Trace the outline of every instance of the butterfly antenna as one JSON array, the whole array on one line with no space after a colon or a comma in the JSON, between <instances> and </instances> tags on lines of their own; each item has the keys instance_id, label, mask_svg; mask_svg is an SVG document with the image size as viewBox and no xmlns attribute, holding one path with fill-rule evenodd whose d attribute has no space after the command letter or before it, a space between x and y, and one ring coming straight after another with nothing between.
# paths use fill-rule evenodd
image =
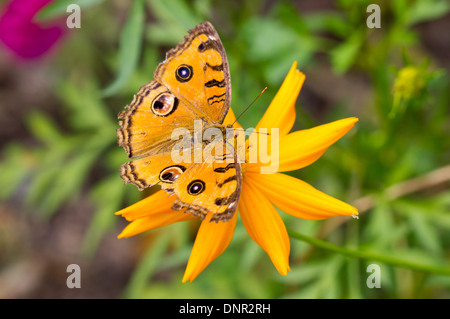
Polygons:
<instances>
[{"instance_id":1,"label":"butterfly antenna","mask_svg":"<svg viewBox=\"0 0 450 319\"><path fill-rule=\"evenodd\" d=\"M261 92L253 101L244 111L240 114L232 124L233 125L237 122L240 117L251 107L262 94L266 91L267 87L265 87Z\"/></svg>"}]
</instances>

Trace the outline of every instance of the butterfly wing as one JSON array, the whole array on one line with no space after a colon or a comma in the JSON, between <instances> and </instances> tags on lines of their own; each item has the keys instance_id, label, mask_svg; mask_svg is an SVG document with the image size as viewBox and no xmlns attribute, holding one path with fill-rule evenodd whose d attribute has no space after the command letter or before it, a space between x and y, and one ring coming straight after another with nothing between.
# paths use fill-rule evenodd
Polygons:
<instances>
[{"instance_id":1,"label":"butterfly wing","mask_svg":"<svg viewBox=\"0 0 450 319\"><path fill-rule=\"evenodd\" d=\"M211 221L227 221L231 219L237 208L242 186L242 172L241 165L237 159L237 154L231 144L221 144L220 147L224 147L224 151L218 155L212 152L213 158L206 158L205 161L192 167L192 173L183 173L172 188L173 192L177 195L177 199L174 203L172 208L178 210L186 208L185 212L187 212L204 219L208 213L212 213Z\"/></svg>"},{"instance_id":2,"label":"butterfly wing","mask_svg":"<svg viewBox=\"0 0 450 319\"><path fill-rule=\"evenodd\" d=\"M231 96L231 84L228 63L225 51L218 34L212 25L208 21L198 25L193 29L189 31L189 35L185 37L184 41L179 44L173 49L167 52L166 59L157 68L154 73L154 78L165 86L178 98L191 105L198 117L203 119L209 123L222 123L227 113L230 106Z\"/></svg>"},{"instance_id":3,"label":"butterfly wing","mask_svg":"<svg viewBox=\"0 0 450 319\"><path fill-rule=\"evenodd\" d=\"M222 123L230 107L231 89L229 70L225 51L218 35L213 26L207 21L189 31L189 35L178 45L167 53L166 60L159 65L154 73L155 80L143 86L136 95L126 111L119 113L120 127L117 131L119 145L123 147L130 158L135 158L152 155L169 151L174 143L170 137L173 129L182 126L189 130L193 130L193 121L198 118L210 123ZM179 74L187 76L184 80Z\"/></svg>"},{"instance_id":4,"label":"butterfly wing","mask_svg":"<svg viewBox=\"0 0 450 319\"><path fill-rule=\"evenodd\" d=\"M189 130L193 129L193 118L195 115L186 102L175 97L168 88L155 81L152 81L142 87L134 97L133 101L127 106L125 111L120 112L118 117L120 126L117 130L118 144L124 148L130 158L135 158L154 155L154 154L169 152L177 140L172 140L171 136L174 129L181 126Z\"/></svg>"},{"instance_id":5,"label":"butterfly wing","mask_svg":"<svg viewBox=\"0 0 450 319\"><path fill-rule=\"evenodd\" d=\"M190 213L203 219L210 213L212 214L211 221L227 221L231 219L237 208L242 185L242 175L241 164L237 162L237 155L231 147L227 145L227 155L225 160L206 160L200 163L174 163L171 154L160 154L145 158L131 161L121 166L121 177L128 183L133 183L140 189L158 184L168 193L175 194L177 198L173 205L172 209L179 210L186 208L185 212Z\"/></svg>"}]
</instances>

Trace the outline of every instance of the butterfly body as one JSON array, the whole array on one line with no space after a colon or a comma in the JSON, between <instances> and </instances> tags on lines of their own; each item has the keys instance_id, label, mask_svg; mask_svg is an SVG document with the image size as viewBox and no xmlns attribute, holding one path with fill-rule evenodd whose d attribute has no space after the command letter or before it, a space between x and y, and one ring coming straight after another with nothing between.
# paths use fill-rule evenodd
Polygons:
<instances>
[{"instance_id":1,"label":"butterfly body","mask_svg":"<svg viewBox=\"0 0 450 319\"><path fill-rule=\"evenodd\" d=\"M170 194L177 196L172 209L185 211L203 219L211 213L211 221L229 221L236 211L242 184L242 169L235 146L235 136L226 135L232 127L222 125L229 109L231 100L231 84L226 54L217 32L209 22L205 22L192 29L182 42L168 52L165 61L159 64L154 73L154 80L140 88L125 111L119 112L118 144L124 148L129 157L133 160L121 166L121 176L126 183L134 183L140 190L157 184ZM174 152L180 144L179 140L173 138L176 131L181 130L190 137L191 146L183 148L184 160L180 161L174 158ZM201 139L204 134L213 131L219 132L214 139ZM205 155L200 161L197 154Z\"/></svg>"}]
</instances>

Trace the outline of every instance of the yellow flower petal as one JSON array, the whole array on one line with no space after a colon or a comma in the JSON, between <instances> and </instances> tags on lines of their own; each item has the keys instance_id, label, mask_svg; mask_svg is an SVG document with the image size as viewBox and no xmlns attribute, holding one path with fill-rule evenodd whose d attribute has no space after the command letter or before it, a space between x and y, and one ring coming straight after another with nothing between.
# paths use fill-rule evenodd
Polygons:
<instances>
[{"instance_id":1,"label":"yellow flower petal","mask_svg":"<svg viewBox=\"0 0 450 319\"><path fill-rule=\"evenodd\" d=\"M324 219L335 216L347 216L358 215L357 209L350 205L326 194L320 191L303 181L288 175L279 173L275 174L259 174L251 173L246 175L246 178L252 180L254 185L276 206L283 211L296 217L306 219L317 220Z\"/></svg>"},{"instance_id":2,"label":"yellow flower petal","mask_svg":"<svg viewBox=\"0 0 450 319\"><path fill-rule=\"evenodd\" d=\"M185 272L182 282L192 281L196 278L198 274L216 258L223 253L231 241L234 233L238 215L237 213L227 222L209 222L212 215L208 215L202 222L196 237Z\"/></svg>"},{"instance_id":3,"label":"yellow flower petal","mask_svg":"<svg viewBox=\"0 0 450 319\"><path fill-rule=\"evenodd\" d=\"M294 124L296 115L295 110L295 105L297 98L305 79L305 75L296 69L297 67L297 62L294 62L282 85L275 96L264 115L255 129L263 128L267 128L270 133L270 128L279 128L279 132L280 136L286 135L292 128Z\"/></svg>"},{"instance_id":4,"label":"yellow flower petal","mask_svg":"<svg viewBox=\"0 0 450 319\"><path fill-rule=\"evenodd\" d=\"M133 220L130 224L126 226L124 230L118 236L118 238L125 238L133 236L149 230L161 227L166 226L173 223L182 221L186 221L195 218L192 214L181 211L175 211L169 208L165 211L160 211L157 213L150 216L137 219Z\"/></svg>"},{"instance_id":5,"label":"yellow flower petal","mask_svg":"<svg viewBox=\"0 0 450 319\"><path fill-rule=\"evenodd\" d=\"M171 196L163 190L157 192L134 204L119 211L114 214L118 215L122 215L126 220L130 221L150 215L155 214L166 211L172 206L175 200L175 196Z\"/></svg>"},{"instance_id":6,"label":"yellow flower petal","mask_svg":"<svg viewBox=\"0 0 450 319\"><path fill-rule=\"evenodd\" d=\"M315 127L314 128L297 131L281 137L279 143L279 157L278 172L298 170L311 164L321 157L326 150L350 130L359 119L351 117ZM254 172L260 172L263 164L257 163L247 165L247 171Z\"/></svg>"},{"instance_id":7,"label":"yellow flower petal","mask_svg":"<svg viewBox=\"0 0 450 319\"><path fill-rule=\"evenodd\" d=\"M230 107L226 116L223 122L223 125L231 124L235 122L236 118L234 113L231 107Z\"/></svg>"},{"instance_id":8,"label":"yellow flower petal","mask_svg":"<svg viewBox=\"0 0 450 319\"><path fill-rule=\"evenodd\" d=\"M175 222L188 220L194 218L194 216L190 214L185 214L184 210L180 211L175 211L171 209L171 207L175 200L174 196L169 197L169 196L165 191L161 190L154 194L126 208L116 212L116 215L121 215L129 221L132 221L122 232L118 237L119 238L129 237L148 230L168 225Z\"/></svg>"},{"instance_id":9,"label":"yellow flower petal","mask_svg":"<svg viewBox=\"0 0 450 319\"><path fill-rule=\"evenodd\" d=\"M243 184L239 206L239 210L242 221L249 235L269 256L272 262L280 274L285 275L290 271L289 264L290 243L286 228L281 218L276 210L264 195L259 191L255 187L249 179L245 178Z\"/></svg>"}]
</instances>

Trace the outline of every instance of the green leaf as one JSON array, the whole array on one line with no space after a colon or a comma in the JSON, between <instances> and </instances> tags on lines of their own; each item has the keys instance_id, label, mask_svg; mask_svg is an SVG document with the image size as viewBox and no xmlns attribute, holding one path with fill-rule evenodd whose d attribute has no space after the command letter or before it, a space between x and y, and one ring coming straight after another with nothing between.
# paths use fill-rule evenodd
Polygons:
<instances>
[{"instance_id":1,"label":"green leaf","mask_svg":"<svg viewBox=\"0 0 450 319\"><path fill-rule=\"evenodd\" d=\"M285 276L276 278L278 281L286 283L294 284L298 284L303 286L308 284L315 280L323 274L329 263L329 258L323 259L315 261L316 260L311 260L297 268L292 270Z\"/></svg>"},{"instance_id":2,"label":"green leaf","mask_svg":"<svg viewBox=\"0 0 450 319\"><path fill-rule=\"evenodd\" d=\"M397 267L405 268L417 271L425 272L434 274L450 276L450 267L444 266L429 265L420 263L425 257L423 252L410 250L406 251L397 251L390 256L370 252L366 251L349 249L345 247L339 246L314 238L289 230L288 231L288 235L292 238L304 241L317 247L337 253L348 257L376 261L392 266ZM403 259L397 258L400 254L409 259ZM434 264L440 261L433 260Z\"/></svg>"},{"instance_id":3,"label":"green leaf","mask_svg":"<svg viewBox=\"0 0 450 319\"><path fill-rule=\"evenodd\" d=\"M323 32L325 31L330 32L340 37L347 37L351 30L351 26L348 22L344 15L340 12L312 12L305 16L304 19L305 23L310 30L316 32Z\"/></svg>"},{"instance_id":4,"label":"green leaf","mask_svg":"<svg viewBox=\"0 0 450 319\"><path fill-rule=\"evenodd\" d=\"M424 203L406 199L400 200L396 200L393 204L396 209L397 210L407 217L411 230L419 245L429 252L439 256L443 254L443 249L439 234L435 226L436 220L441 215L446 215L446 209L435 197L431 203L425 202Z\"/></svg>"},{"instance_id":5,"label":"green leaf","mask_svg":"<svg viewBox=\"0 0 450 319\"><path fill-rule=\"evenodd\" d=\"M258 245L257 245L252 241L248 241L245 245L242 254L244 255L242 256L241 261L240 270L244 272L248 272L252 269L263 254L262 255L263 252Z\"/></svg>"},{"instance_id":6,"label":"green leaf","mask_svg":"<svg viewBox=\"0 0 450 319\"><path fill-rule=\"evenodd\" d=\"M154 15L165 22L164 25L175 25L184 33L189 29L202 22L185 2L181 0L151 0L148 2L151 8Z\"/></svg>"},{"instance_id":7,"label":"green leaf","mask_svg":"<svg viewBox=\"0 0 450 319\"><path fill-rule=\"evenodd\" d=\"M117 217L114 213L119 210L126 192L126 189L123 184L123 181L118 174L114 173L105 178L91 189L90 194L90 199L95 203L96 210L92 218L88 229L83 241L82 248L82 252L85 256L92 257L104 235L110 230L117 220Z\"/></svg>"},{"instance_id":8,"label":"green leaf","mask_svg":"<svg viewBox=\"0 0 450 319\"><path fill-rule=\"evenodd\" d=\"M259 73L259 78L262 72L264 76L264 81L275 87L280 85L293 62L298 61L300 69L304 68L312 58L313 54L319 46L319 42L312 36L293 29L277 20L273 19L252 18L245 22L241 32L242 40L246 46L246 59L251 62L260 64Z\"/></svg>"},{"instance_id":9,"label":"green leaf","mask_svg":"<svg viewBox=\"0 0 450 319\"><path fill-rule=\"evenodd\" d=\"M406 11L406 22L408 26L431 20L434 20L446 15L450 10L450 3L446 0L417 0Z\"/></svg>"},{"instance_id":10,"label":"green leaf","mask_svg":"<svg viewBox=\"0 0 450 319\"><path fill-rule=\"evenodd\" d=\"M391 207L381 198L377 198L377 204L373 210L372 214L369 217L369 223L367 227L365 233L370 241L375 245L379 247L389 247L393 241L392 237L397 229L395 226ZM374 242L372 241L377 240Z\"/></svg>"},{"instance_id":11,"label":"green leaf","mask_svg":"<svg viewBox=\"0 0 450 319\"><path fill-rule=\"evenodd\" d=\"M356 31L342 43L330 51L330 55L332 66L334 71L338 74L342 74L346 72L354 63L358 55L360 49L364 40L364 32L360 30Z\"/></svg>"},{"instance_id":12,"label":"green leaf","mask_svg":"<svg viewBox=\"0 0 450 319\"><path fill-rule=\"evenodd\" d=\"M83 183L88 175L88 172L92 166L96 157L95 153L89 154L83 153L78 156L70 160L60 167L56 166L56 169L49 169L47 175L45 175L44 184L45 189L41 189L42 196L33 200L45 216L49 217L65 202L70 199L75 200L79 194Z\"/></svg>"},{"instance_id":13,"label":"green leaf","mask_svg":"<svg viewBox=\"0 0 450 319\"><path fill-rule=\"evenodd\" d=\"M244 39L249 45L247 53L250 60L259 62L269 60L275 58L280 54L283 54L292 50L292 46L299 40L297 34L292 30L288 28L277 20L264 19L260 18L253 18L246 22L243 28L242 32Z\"/></svg>"},{"instance_id":14,"label":"green leaf","mask_svg":"<svg viewBox=\"0 0 450 319\"><path fill-rule=\"evenodd\" d=\"M442 244L441 246L440 240L435 228L430 225L426 219L422 214L416 214L412 211L409 215L409 220L413 229L415 237L416 236L419 243L425 250L431 253L437 254L439 255L443 253Z\"/></svg>"},{"instance_id":15,"label":"green leaf","mask_svg":"<svg viewBox=\"0 0 450 319\"><path fill-rule=\"evenodd\" d=\"M147 282L156 269L167 248L169 244L169 232L163 232L158 235L153 243L148 247L147 252L143 255L141 260L137 268L134 272L125 290L125 298L141 298L141 293L145 288Z\"/></svg>"},{"instance_id":16,"label":"green leaf","mask_svg":"<svg viewBox=\"0 0 450 319\"><path fill-rule=\"evenodd\" d=\"M85 130L92 134L91 131L104 131L109 132L109 139L107 135L107 140L111 141L115 138L115 134L110 134L110 132L114 132L117 126L117 125L108 111L101 98L97 85L93 79L88 79L82 83L84 84L78 85L68 81L64 81L60 84L58 92L61 99L65 102L65 106L69 109L69 116L67 118L72 128L80 130ZM75 135L81 133L79 130Z\"/></svg>"},{"instance_id":17,"label":"green leaf","mask_svg":"<svg viewBox=\"0 0 450 319\"><path fill-rule=\"evenodd\" d=\"M34 111L29 114L26 119L28 128L30 129L33 136L38 139L42 142L48 145L56 143L62 138L62 135L58 128L52 119L43 113L38 112Z\"/></svg>"},{"instance_id":18,"label":"green leaf","mask_svg":"<svg viewBox=\"0 0 450 319\"><path fill-rule=\"evenodd\" d=\"M137 67L139 58L141 51L143 39L143 34L145 22L145 11L144 0L135 0L132 6L126 23L121 33L118 56L119 60L117 75L115 80L106 88L101 92L105 96L110 96L118 92L124 85Z\"/></svg>"},{"instance_id":19,"label":"green leaf","mask_svg":"<svg viewBox=\"0 0 450 319\"><path fill-rule=\"evenodd\" d=\"M11 196L17 189L31 171L30 154L24 146L17 144L10 144L2 149L2 159L0 163L0 199L5 199Z\"/></svg>"},{"instance_id":20,"label":"green leaf","mask_svg":"<svg viewBox=\"0 0 450 319\"><path fill-rule=\"evenodd\" d=\"M148 28L148 33L147 37L149 41L156 44L161 45L173 46L182 40L183 36L187 34L185 29L176 24L168 24L170 25L160 23L158 24L151 24Z\"/></svg>"},{"instance_id":21,"label":"green leaf","mask_svg":"<svg viewBox=\"0 0 450 319\"><path fill-rule=\"evenodd\" d=\"M25 203L30 207L34 207L40 203L42 204L46 197L53 196L51 189L51 183L56 180L58 172L59 174L61 167L59 160L55 162L52 166L42 167L36 174L32 179L29 185L26 195L25 199ZM35 209L39 212L39 207Z\"/></svg>"}]
</instances>

